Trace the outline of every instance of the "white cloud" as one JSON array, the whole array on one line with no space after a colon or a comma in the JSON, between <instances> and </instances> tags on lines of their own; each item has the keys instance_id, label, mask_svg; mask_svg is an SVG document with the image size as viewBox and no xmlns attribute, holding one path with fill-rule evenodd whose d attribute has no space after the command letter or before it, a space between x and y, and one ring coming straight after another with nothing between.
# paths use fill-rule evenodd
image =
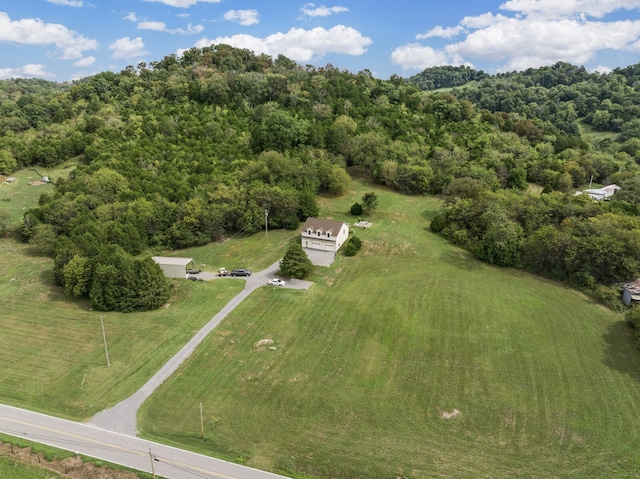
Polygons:
<instances>
[{"instance_id":1,"label":"white cloud","mask_svg":"<svg viewBox=\"0 0 640 479\"><path fill-rule=\"evenodd\" d=\"M210 40L205 38L198 41L195 46L199 48L213 44L228 44L235 47L249 49L258 54L264 53L273 56L281 54L297 62L305 62L320 58L329 53L334 53L358 56L364 54L372 41L353 28L342 25L337 25L328 30L319 27L308 30L293 28L285 33L277 33L261 38L250 35L236 35L228 37L219 37Z\"/></svg>"},{"instance_id":2,"label":"white cloud","mask_svg":"<svg viewBox=\"0 0 640 479\"><path fill-rule=\"evenodd\" d=\"M456 36L465 31L464 27L460 26L445 28L441 26L437 26L425 33L416 35L416 39L425 39L434 37L451 38Z\"/></svg>"},{"instance_id":3,"label":"white cloud","mask_svg":"<svg viewBox=\"0 0 640 479\"><path fill-rule=\"evenodd\" d=\"M225 20L237 22L241 25L246 26L254 25L259 23L257 10L252 9L250 10L230 10L225 13L224 18Z\"/></svg>"},{"instance_id":4,"label":"white cloud","mask_svg":"<svg viewBox=\"0 0 640 479\"><path fill-rule=\"evenodd\" d=\"M39 64L28 64L21 67L15 68L0 68L0 80L12 78L30 78L34 77L47 78L56 76L45 71L45 65Z\"/></svg>"},{"instance_id":5,"label":"white cloud","mask_svg":"<svg viewBox=\"0 0 640 479\"><path fill-rule=\"evenodd\" d=\"M598 50L611 49L629 49L640 35L640 21L602 22L583 22L567 19L552 21L540 19L522 19L502 17L496 17L496 23L471 33L461 42L449 45L445 48L448 53L490 61L507 61L510 68L520 69L530 67L536 67L561 61L582 64L592 59Z\"/></svg>"},{"instance_id":6,"label":"white cloud","mask_svg":"<svg viewBox=\"0 0 640 479\"><path fill-rule=\"evenodd\" d=\"M416 42L396 48L392 54L392 61L406 69L412 68L421 69L435 65L477 62L497 62L499 71L522 70L531 67L537 67L563 61L575 64L584 64L594 59L597 52L609 50L618 51L640 51L640 21L622 21L590 20L586 17L597 18L621 8L640 8L640 0L509 0L500 7L504 10L515 11L515 15L485 13L477 16L464 17L457 26L448 28L438 26L427 32L416 36L419 41L433 37L452 38L454 33L465 34L460 41L449 43L438 50Z\"/></svg>"},{"instance_id":7,"label":"white cloud","mask_svg":"<svg viewBox=\"0 0 640 479\"><path fill-rule=\"evenodd\" d=\"M137 17L135 13L136 12L128 12L130 13L126 16L122 18L129 21L135 22L137 21Z\"/></svg>"},{"instance_id":8,"label":"white cloud","mask_svg":"<svg viewBox=\"0 0 640 479\"><path fill-rule=\"evenodd\" d=\"M401 66L406 69L414 68L423 69L428 67L450 63L450 60L444 52L416 43L412 43L396 48L392 53L391 57L393 63Z\"/></svg>"},{"instance_id":9,"label":"white cloud","mask_svg":"<svg viewBox=\"0 0 640 479\"><path fill-rule=\"evenodd\" d=\"M630 10L640 8L640 3L636 0L509 0L500 6L501 9L511 11L530 16L539 16L547 18L559 18L569 16L579 16L584 15L596 18L601 18L608 14L617 10L624 9Z\"/></svg>"},{"instance_id":10,"label":"white cloud","mask_svg":"<svg viewBox=\"0 0 640 479\"><path fill-rule=\"evenodd\" d=\"M96 58L92 56L88 56L88 57L83 58L74 63L73 65L77 67L85 67L93 65L96 59Z\"/></svg>"},{"instance_id":11,"label":"white cloud","mask_svg":"<svg viewBox=\"0 0 640 479\"><path fill-rule=\"evenodd\" d=\"M66 6L77 7L82 7L83 3L83 1L79 0L45 0L49 3Z\"/></svg>"},{"instance_id":12,"label":"white cloud","mask_svg":"<svg viewBox=\"0 0 640 479\"><path fill-rule=\"evenodd\" d=\"M45 23L37 18L24 19L13 21L5 12L0 12L0 42L13 43L23 45L54 45L60 52L60 59L75 59L83 57L83 52L97 48L98 44L95 40L86 38L62 25L53 23Z\"/></svg>"},{"instance_id":13,"label":"white cloud","mask_svg":"<svg viewBox=\"0 0 640 479\"><path fill-rule=\"evenodd\" d=\"M308 3L301 7L303 14L309 17L321 17L330 16L330 15L349 11L349 9L345 7L341 6L326 7L325 5L321 5L317 6L312 3Z\"/></svg>"},{"instance_id":14,"label":"white cloud","mask_svg":"<svg viewBox=\"0 0 640 479\"><path fill-rule=\"evenodd\" d=\"M167 29L165 22L149 21L143 21L138 23L137 28L143 30L150 30L163 32L173 34L182 34L184 35L197 34L201 33L205 28L201 25L196 25L188 24L186 29L181 28L173 29Z\"/></svg>"},{"instance_id":15,"label":"white cloud","mask_svg":"<svg viewBox=\"0 0 640 479\"><path fill-rule=\"evenodd\" d=\"M176 15L178 16L176 17L183 18L189 18L189 13L181 13Z\"/></svg>"},{"instance_id":16,"label":"white cloud","mask_svg":"<svg viewBox=\"0 0 640 479\"><path fill-rule=\"evenodd\" d=\"M143 22L139 22L137 26L138 29L146 30L165 31L166 29L166 25L164 22L144 21Z\"/></svg>"},{"instance_id":17,"label":"white cloud","mask_svg":"<svg viewBox=\"0 0 640 479\"><path fill-rule=\"evenodd\" d=\"M187 8L193 6L199 2L204 3L220 3L221 0L143 0L149 2L153 2L162 3L169 6L180 8Z\"/></svg>"},{"instance_id":18,"label":"white cloud","mask_svg":"<svg viewBox=\"0 0 640 479\"><path fill-rule=\"evenodd\" d=\"M591 70L593 71L591 72L596 72L602 74L606 74L611 73L612 69L608 67L600 65Z\"/></svg>"},{"instance_id":19,"label":"white cloud","mask_svg":"<svg viewBox=\"0 0 640 479\"><path fill-rule=\"evenodd\" d=\"M144 44L140 36L133 39L129 37L122 37L110 45L108 49L113 51L111 58L118 59L129 59L138 58L146 55L149 53L144 50Z\"/></svg>"}]
</instances>

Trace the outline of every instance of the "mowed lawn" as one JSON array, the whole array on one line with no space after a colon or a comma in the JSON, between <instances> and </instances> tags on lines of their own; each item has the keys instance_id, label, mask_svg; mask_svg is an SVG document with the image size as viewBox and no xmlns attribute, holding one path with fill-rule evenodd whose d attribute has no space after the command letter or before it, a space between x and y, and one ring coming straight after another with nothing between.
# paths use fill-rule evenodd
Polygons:
<instances>
[{"instance_id":1,"label":"mowed lawn","mask_svg":"<svg viewBox=\"0 0 640 479\"><path fill-rule=\"evenodd\" d=\"M142 406L138 425L145 436L264 469L302 477L345 478L506 477L637 477L640 473L638 453L640 446L640 357L621 316L599 306L571 289L524 273L485 265L429 232L427 225L441 204L433 199L402 196L380 188L354 182L354 193L343 198L322 200L323 216L346 219L349 206L367 191L377 191L381 206L371 218L373 228L354 232L365 242L362 250L353 259L340 256L331 268L317 270L311 278L316 284L308 291L263 287L239 306L202 345L192 359ZM201 436L199 403L203 406L204 440Z\"/></svg>"}]
</instances>

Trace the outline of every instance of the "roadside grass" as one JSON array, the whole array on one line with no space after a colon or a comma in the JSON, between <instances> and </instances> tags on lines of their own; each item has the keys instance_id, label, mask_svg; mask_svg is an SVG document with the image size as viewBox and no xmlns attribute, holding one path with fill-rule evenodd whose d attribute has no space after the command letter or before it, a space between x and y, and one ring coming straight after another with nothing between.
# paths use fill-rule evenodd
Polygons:
<instances>
[{"instance_id":1,"label":"roadside grass","mask_svg":"<svg viewBox=\"0 0 640 479\"><path fill-rule=\"evenodd\" d=\"M54 462L63 463L73 458L78 458L82 461L82 465L74 464L61 467L62 471L66 469L73 469L76 474L72 477L78 477L77 472L89 463L91 466L82 471L89 477L109 477L115 479L134 476L140 479L151 479L152 474L147 473L97 459L76 454L72 452L43 444L4 434L0 434L0 477L14 479L60 479L70 476L57 474L54 470L60 470ZM103 471L97 475L95 469L108 467L109 471ZM3 448L11 457L2 455Z\"/></svg>"},{"instance_id":2,"label":"roadside grass","mask_svg":"<svg viewBox=\"0 0 640 479\"><path fill-rule=\"evenodd\" d=\"M637 477L640 473L640 423L636 418L640 391L640 357L622 317L595 304L574 290L518 271L487 266L428 231L428 224L441 204L435 199L403 196L379 187L355 182L349 196L321 199L321 217L347 218L350 205L367 191L376 191L381 205L370 218L371 229L353 231L365 244L353 259L341 255L329 269L317 268L312 277L316 283L308 292L264 287L252 294L204 341L192 358L141 407L138 426L146 437L264 469L300 477L367 478L409 477ZM199 404L203 403L204 435L201 439Z\"/></svg>"},{"instance_id":3,"label":"roadside grass","mask_svg":"<svg viewBox=\"0 0 640 479\"><path fill-rule=\"evenodd\" d=\"M58 167L49 169L40 167L37 169L28 169L20 170L10 175L16 178L16 181L12 183L0 183L0 210L5 210L10 212L8 227L12 228L16 226L21 222L24 212L28 209L37 206L39 197L44 193L48 193L53 191L54 187L53 183L48 183L38 186L31 186L27 182L39 180L44 176L48 176L52 182L59 178L66 178L75 167L75 162L68 162Z\"/></svg>"},{"instance_id":4,"label":"roadside grass","mask_svg":"<svg viewBox=\"0 0 640 479\"><path fill-rule=\"evenodd\" d=\"M29 246L8 238L0 240L1 261L0 266L0 359L2 370L0 377L0 402L75 419L85 419L127 397L138 389L244 286L241 280L202 282L173 280L171 297L167 306L155 311L140 313L103 313L91 310L88 301L68 298L61 288L52 285L52 259L33 254ZM111 366L107 366L100 321L103 317Z\"/></svg>"},{"instance_id":5,"label":"roadside grass","mask_svg":"<svg viewBox=\"0 0 640 479\"><path fill-rule=\"evenodd\" d=\"M11 458L0 456L0 477L15 479L63 479L64 476L56 474L48 470L37 467L33 465L23 463Z\"/></svg>"}]
</instances>

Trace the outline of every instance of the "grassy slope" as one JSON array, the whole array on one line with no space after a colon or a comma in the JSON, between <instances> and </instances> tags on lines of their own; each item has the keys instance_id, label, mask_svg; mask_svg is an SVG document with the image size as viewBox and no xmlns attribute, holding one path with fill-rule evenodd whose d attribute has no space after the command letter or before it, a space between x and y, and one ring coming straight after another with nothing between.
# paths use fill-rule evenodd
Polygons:
<instances>
[{"instance_id":1,"label":"grassy slope","mask_svg":"<svg viewBox=\"0 0 640 479\"><path fill-rule=\"evenodd\" d=\"M340 257L332 267L318 272L313 279L317 284L306 292L263 288L242 304L205 343L189 364L144 405L140 424L145 435L270 470L296 471L321 477L571 477L635 477L640 471L636 452L640 446L640 425L636 418L640 394L640 358L620 317L562 286L517 271L488 267L430 233L426 226L440 204L432 199L406 197L376 189L382 201L371 230L356 232L366 243L356 258ZM323 203L324 213L339 218L369 187L359 186L352 196ZM200 439L198 404L202 401L205 413L205 441ZM257 340L273 339L275 350L255 346ZM446 421L440 413L461 410L460 416Z\"/></svg>"},{"instance_id":2,"label":"grassy slope","mask_svg":"<svg viewBox=\"0 0 640 479\"><path fill-rule=\"evenodd\" d=\"M52 259L33 254L29 247L10 238L1 238L0 243L0 361L3 368L0 378L0 402L77 419L87 418L133 393L204 324L243 288L243 282L238 280L210 283L174 281L170 307L147 313L101 313L90 310L88 302L67 298L61 289L52 285ZM174 253L188 255L211 266L202 269L214 271L222 259L229 264L246 264L256 270L268 265L280 258L293 232L271 231L267 240L259 235ZM0 199L9 198L0 207L11 211L11 225L17 225L25 210L36 205L40 194L51 189L52 185L33 187L27 185L27 181L41 178L33 169L16 172L17 183L0 185ZM100 324L101 315L105 323L111 366L107 368ZM55 170L38 171L53 179L68 174L69 166ZM246 256L258 242L261 247L253 262Z\"/></svg>"},{"instance_id":3,"label":"grassy slope","mask_svg":"<svg viewBox=\"0 0 640 479\"><path fill-rule=\"evenodd\" d=\"M0 477L15 479L55 479L64 477L50 471L16 461L10 458L0 456Z\"/></svg>"}]
</instances>

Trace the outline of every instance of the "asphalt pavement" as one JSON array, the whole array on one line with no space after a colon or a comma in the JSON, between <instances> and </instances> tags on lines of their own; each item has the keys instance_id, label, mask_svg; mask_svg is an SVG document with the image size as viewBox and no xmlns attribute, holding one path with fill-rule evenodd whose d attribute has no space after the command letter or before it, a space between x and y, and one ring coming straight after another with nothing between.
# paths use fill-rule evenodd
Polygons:
<instances>
[{"instance_id":1,"label":"asphalt pavement","mask_svg":"<svg viewBox=\"0 0 640 479\"><path fill-rule=\"evenodd\" d=\"M175 479L285 479L285 477L172 447L134 437L100 429L89 424L70 421L10 406L0 405L0 432L9 435L48 445L135 469L153 473L160 477Z\"/></svg>"}]
</instances>

